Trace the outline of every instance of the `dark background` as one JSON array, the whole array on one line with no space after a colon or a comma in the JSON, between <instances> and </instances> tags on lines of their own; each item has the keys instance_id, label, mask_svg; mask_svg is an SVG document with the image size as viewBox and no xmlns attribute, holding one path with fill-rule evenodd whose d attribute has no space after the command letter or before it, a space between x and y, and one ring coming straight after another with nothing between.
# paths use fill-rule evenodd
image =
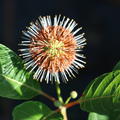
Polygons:
<instances>
[{"instance_id":1,"label":"dark background","mask_svg":"<svg viewBox=\"0 0 120 120\"><path fill-rule=\"evenodd\" d=\"M53 16L56 14L61 14L68 17L76 20L79 24L79 25L83 27L83 32L87 33L85 36L87 40L87 45L84 51L86 58L87 56L86 62L87 60L86 68L79 71L79 75L77 75L76 79L72 80L67 84L62 83L61 86L63 92L62 93L64 98L68 97L70 92L73 90L75 90L81 95L84 89L92 79L103 73L111 71L113 67L120 59L120 53L119 55L120 47L119 49L120 43L120 0L106 0L102 1L95 0L97 1L89 0L1 0L0 3L0 43L1 43L9 47L17 53L18 45L17 45L21 40L21 30L28 26L30 21L35 20L39 16L51 15ZM0 98L0 120L12 120L12 111L14 107L18 104L22 103L24 101L17 101L4 98ZM87 113L80 110L79 105L68 110L68 114L69 120L87 120ZM54 96L56 96L55 91L54 85L46 84L42 83L42 86L45 91ZM45 99L40 96L33 99L43 101L50 107L53 109L55 109L52 104L52 103Z\"/></svg>"}]
</instances>

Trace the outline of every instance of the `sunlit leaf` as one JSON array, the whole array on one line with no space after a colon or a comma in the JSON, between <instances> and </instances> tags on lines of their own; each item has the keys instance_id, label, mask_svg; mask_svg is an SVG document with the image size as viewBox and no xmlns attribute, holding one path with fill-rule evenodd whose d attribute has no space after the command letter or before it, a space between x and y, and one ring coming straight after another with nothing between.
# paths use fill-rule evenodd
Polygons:
<instances>
[{"instance_id":1,"label":"sunlit leaf","mask_svg":"<svg viewBox=\"0 0 120 120\"><path fill-rule=\"evenodd\" d=\"M95 112L101 114L111 114L111 112L118 111L120 111L120 70L116 70L118 71L114 71L107 74L104 74L100 76L91 82L85 90L85 91L79 101L80 101L80 105L82 110L84 110L88 112Z\"/></svg>"},{"instance_id":2,"label":"sunlit leaf","mask_svg":"<svg viewBox=\"0 0 120 120\"><path fill-rule=\"evenodd\" d=\"M42 93L39 83L35 80L33 80L32 74L27 72L24 67L23 60L22 62L21 58L17 55L11 50L5 46L1 44L0 45L0 96L15 99L29 99L37 95Z\"/></svg>"},{"instance_id":3,"label":"sunlit leaf","mask_svg":"<svg viewBox=\"0 0 120 120\"><path fill-rule=\"evenodd\" d=\"M110 120L108 116L99 114L92 112L90 114L89 112L88 120Z\"/></svg>"}]
</instances>

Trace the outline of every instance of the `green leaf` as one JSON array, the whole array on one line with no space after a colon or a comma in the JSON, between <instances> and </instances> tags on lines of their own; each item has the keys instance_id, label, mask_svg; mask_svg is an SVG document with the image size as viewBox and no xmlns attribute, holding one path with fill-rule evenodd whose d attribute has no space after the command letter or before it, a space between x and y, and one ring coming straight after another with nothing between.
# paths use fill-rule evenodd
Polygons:
<instances>
[{"instance_id":1,"label":"green leaf","mask_svg":"<svg viewBox=\"0 0 120 120\"><path fill-rule=\"evenodd\" d=\"M114 71L107 74L104 74L100 76L91 82L86 89L79 101L80 101L80 105L81 109L86 111L89 112L95 112L101 114L110 114L115 111L120 111L120 70L116 70L118 71Z\"/></svg>"},{"instance_id":2,"label":"green leaf","mask_svg":"<svg viewBox=\"0 0 120 120\"><path fill-rule=\"evenodd\" d=\"M99 114L92 112L90 114L89 112L88 120L110 120L108 116Z\"/></svg>"},{"instance_id":3,"label":"green leaf","mask_svg":"<svg viewBox=\"0 0 120 120\"><path fill-rule=\"evenodd\" d=\"M34 101L28 101L30 102L26 102L17 106L13 111L13 120L63 120L63 117L59 114L55 112L55 113L49 108L44 104L40 102Z\"/></svg>"},{"instance_id":4,"label":"green leaf","mask_svg":"<svg viewBox=\"0 0 120 120\"><path fill-rule=\"evenodd\" d=\"M120 60L115 66L113 69L114 70L120 70Z\"/></svg>"},{"instance_id":5,"label":"green leaf","mask_svg":"<svg viewBox=\"0 0 120 120\"><path fill-rule=\"evenodd\" d=\"M99 114L94 112L90 112L92 113L89 113L88 120L120 120L120 113L118 112L113 112L109 115Z\"/></svg>"},{"instance_id":6,"label":"green leaf","mask_svg":"<svg viewBox=\"0 0 120 120\"><path fill-rule=\"evenodd\" d=\"M39 83L35 80L33 80L32 74L27 72L24 67L24 66L23 62L19 56L18 56L11 50L5 46L1 44L0 45L0 96L9 98L14 99L30 99L39 94L42 94Z\"/></svg>"}]
</instances>

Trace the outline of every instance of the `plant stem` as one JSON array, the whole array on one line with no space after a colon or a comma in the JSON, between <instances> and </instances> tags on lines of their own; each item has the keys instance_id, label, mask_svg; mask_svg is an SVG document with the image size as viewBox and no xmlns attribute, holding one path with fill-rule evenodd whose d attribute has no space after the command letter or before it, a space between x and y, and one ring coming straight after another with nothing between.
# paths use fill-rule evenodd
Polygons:
<instances>
[{"instance_id":1,"label":"plant stem","mask_svg":"<svg viewBox=\"0 0 120 120\"><path fill-rule=\"evenodd\" d=\"M59 84L60 83L56 82L56 89L57 95L59 102L64 103L63 98L61 96L61 90L59 86Z\"/></svg>"},{"instance_id":2,"label":"plant stem","mask_svg":"<svg viewBox=\"0 0 120 120\"><path fill-rule=\"evenodd\" d=\"M60 112L62 115L64 119L62 120L68 120L67 115L67 111L66 110L71 107L75 105L79 104L79 101L73 101L75 102L71 102L63 106L61 106L57 109L49 114L42 119L44 120L48 120L49 117L57 113L58 112Z\"/></svg>"},{"instance_id":3,"label":"plant stem","mask_svg":"<svg viewBox=\"0 0 120 120\"><path fill-rule=\"evenodd\" d=\"M66 109L78 104L80 104L80 102L78 101L73 101L75 102L71 102L63 106L67 108Z\"/></svg>"},{"instance_id":4,"label":"plant stem","mask_svg":"<svg viewBox=\"0 0 120 120\"><path fill-rule=\"evenodd\" d=\"M68 120L67 115L66 107L62 106L60 107L60 111L63 116L63 120Z\"/></svg>"},{"instance_id":5,"label":"plant stem","mask_svg":"<svg viewBox=\"0 0 120 120\"><path fill-rule=\"evenodd\" d=\"M65 103L66 104L68 104L71 99L71 95L70 98L69 96Z\"/></svg>"},{"instance_id":6,"label":"plant stem","mask_svg":"<svg viewBox=\"0 0 120 120\"><path fill-rule=\"evenodd\" d=\"M58 82L56 82L56 90L58 99L60 103L64 104L63 98L62 98L61 94L61 90ZM68 120L67 117L66 107L62 106L59 107L61 113L63 117L63 120Z\"/></svg>"},{"instance_id":7,"label":"plant stem","mask_svg":"<svg viewBox=\"0 0 120 120\"><path fill-rule=\"evenodd\" d=\"M41 95L45 97L54 102L57 100L53 97L44 92L41 92Z\"/></svg>"}]
</instances>

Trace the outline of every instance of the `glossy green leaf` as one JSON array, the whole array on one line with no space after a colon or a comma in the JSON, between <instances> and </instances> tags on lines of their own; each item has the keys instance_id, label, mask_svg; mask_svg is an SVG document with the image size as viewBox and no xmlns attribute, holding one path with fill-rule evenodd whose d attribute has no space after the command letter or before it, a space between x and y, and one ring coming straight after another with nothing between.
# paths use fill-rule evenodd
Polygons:
<instances>
[{"instance_id":1,"label":"glossy green leaf","mask_svg":"<svg viewBox=\"0 0 120 120\"><path fill-rule=\"evenodd\" d=\"M92 112L90 114L89 112L88 120L110 120L108 116L99 114Z\"/></svg>"},{"instance_id":2,"label":"glossy green leaf","mask_svg":"<svg viewBox=\"0 0 120 120\"><path fill-rule=\"evenodd\" d=\"M59 114L53 111L44 104L40 102L34 101L28 101L30 102L26 102L17 106L13 111L13 120L63 120L62 116Z\"/></svg>"},{"instance_id":3,"label":"glossy green leaf","mask_svg":"<svg viewBox=\"0 0 120 120\"><path fill-rule=\"evenodd\" d=\"M0 96L9 98L14 99L30 99L35 96L42 93L40 86L38 82L32 78L32 74L29 73L25 70L23 62L19 56L18 56L11 50L5 46L0 44Z\"/></svg>"},{"instance_id":4,"label":"glossy green leaf","mask_svg":"<svg viewBox=\"0 0 120 120\"><path fill-rule=\"evenodd\" d=\"M113 69L114 70L120 70L120 60L115 66Z\"/></svg>"},{"instance_id":5,"label":"glossy green leaf","mask_svg":"<svg viewBox=\"0 0 120 120\"><path fill-rule=\"evenodd\" d=\"M108 115L100 114L93 112L89 113L88 120L120 120L120 112L115 112L117 111L113 112L110 112L112 113Z\"/></svg>"},{"instance_id":6,"label":"glossy green leaf","mask_svg":"<svg viewBox=\"0 0 120 120\"><path fill-rule=\"evenodd\" d=\"M81 97L79 101L80 101L80 105L82 110L84 110L88 112L95 112L101 114L111 114L111 112L118 111L120 111L120 71L118 70L116 71L114 71L107 74L104 74L100 76L91 82L88 86L84 92L82 97Z\"/></svg>"}]
</instances>

